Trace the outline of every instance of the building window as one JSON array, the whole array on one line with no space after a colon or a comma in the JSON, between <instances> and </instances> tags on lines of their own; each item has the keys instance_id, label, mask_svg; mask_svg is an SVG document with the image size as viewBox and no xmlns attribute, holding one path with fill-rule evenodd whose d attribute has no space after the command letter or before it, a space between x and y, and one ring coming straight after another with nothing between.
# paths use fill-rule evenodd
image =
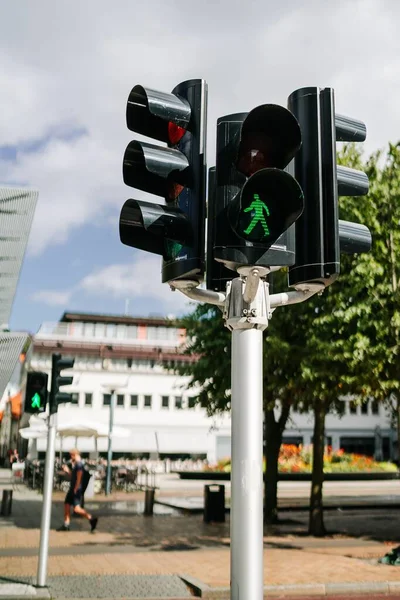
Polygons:
<instances>
[{"instance_id":1,"label":"building window","mask_svg":"<svg viewBox=\"0 0 400 600\"><path fill-rule=\"evenodd\" d=\"M79 393L72 393L71 396L71 402L75 404L78 404L79 402Z\"/></svg>"},{"instance_id":2,"label":"building window","mask_svg":"<svg viewBox=\"0 0 400 600\"><path fill-rule=\"evenodd\" d=\"M377 400L373 400L371 404L372 414L377 415L379 414L379 404Z\"/></svg>"},{"instance_id":3,"label":"building window","mask_svg":"<svg viewBox=\"0 0 400 600\"><path fill-rule=\"evenodd\" d=\"M190 409L194 409L196 405L196 401L194 397L189 397L188 402L188 408Z\"/></svg>"},{"instance_id":4,"label":"building window","mask_svg":"<svg viewBox=\"0 0 400 600\"><path fill-rule=\"evenodd\" d=\"M85 406L92 406L92 393L86 393L85 396Z\"/></svg>"},{"instance_id":5,"label":"building window","mask_svg":"<svg viewBox=\"0 0 400 600\"><path fill-rule=\"evenodd\" d=\"M94 336L95 324L93 323L85 323L84 326L84 333L85 337L92 337Z\"/></svg>"},{"instance_id":6,"label":"building window","mask_svg":"<svg viewBox=\"0 0 400 600\"><path fill-rule=\"evenodd\" d=\"M151 408L152 402L152 397L149 395L145 395L144 398L144 407L147 408Z\"/></svg>"},{"instance_id":7,"label":"building window","mask_svg":"<svg viewBox=\"0 0 400 600\"><path fill-rule=\"evenodd\" d=\"M368 413L368 401L366 401L361 404L361 414L367 415Z\"/></svg>"},{"instance_id":8,"label":"building window","mask_svg":"<svg viewBox=\"0 0 400 600\"><path fill-rule=\"evenodd\" d=\"M117 325L116 332L116 337L119 339L124 339L127 337L126 334L126 326L124 325Z\"/></svg>"},{"instance_id":9,"label":"building window","mask_svg":"<svg viewBox=\"0 0 400 600\"><path fill-rule=\"evenodd\" d=\"M136 395L131 395L130 398L130 406L136 408L138 408L138 396Z\"/></svg>"},{"instance_id":10,"label":"building window","mask_svg":"<svg viewBox=\"0 0 400 600\"><path fill-rule=\"evenodd\" d=\"M355 401L350 401L349 404L350 414L357 414L357 405Z\"/></svg>"},{"instance_id":11,"label":"building window","mask_svg":"<svg viewBox=\"0 0 400 600\"><path fill-rule=\"evenodd\" d=\"M130 369L132 368L133 360L132 358L128 358L126 363L128 368Z\"/></svg>"},{"instance_id":12,"label":"building window","mask_svg":"<svg viewBox=\"0 0 400 600\"><path fill-rule=\"evenodd\" d=\"M117 394L117 406L122 407L124 407L124 395Z\"/></svg>"},{"instance_id":13,"label":"building window","mask_svg":"<svg viewBox=\"0 0 400 600\"><path fill-rule=\"evenodd\" d=\"M175 397L175 408L180 410L181 409L183 408L182 399L182 397Z\"/></svg>"},{"instance_id":14,"label":"building window","mask_svg":"<svg viewBox=\"0 0 400 600\"><path fill-rule=\"evenodd\" d=\"M126 327L126 337L132 339L136 339L137 337L137 326L135 325L131 325Z\"/></svg>"},{"instance_id":15,"label":"building window","mask_svg":"<svg viewBox=\"0 0 400 600\"><path fill-rule=\"evenodd\" d=\"M111 404L111 394L103 394L103 406L110 406Z\"/></svg>"},{"instance_id":16,"label":"building window","mask_svg":"<svg viewBox=\"0 0 400 600\"><path fill-rule=\"evenodd\" d=\"M115 324L107 324L106 327L106 337L110 338L115 337L116 337L116 333L117 327Z\"/></svg>"},{"instance_id":17,"label":"building window","mask_svg":"<svg viewBox=\"0 0 400 600\"><path fill-rule=\"evenodd\" d=\"M95 326L95 337L100 338L104 337L105 336L105 332L106 326L104 323L96 323Z\"/></svg>"},{"instance_id":18,"label":"building window","mask_svg":"<svg viewBox=\"0 0 400 600\"><path fill-rule=\"evenodd\" d=\"M162 408L170 409L169 408L169 396L162 396Z\"/></svg>"}]
</instances>

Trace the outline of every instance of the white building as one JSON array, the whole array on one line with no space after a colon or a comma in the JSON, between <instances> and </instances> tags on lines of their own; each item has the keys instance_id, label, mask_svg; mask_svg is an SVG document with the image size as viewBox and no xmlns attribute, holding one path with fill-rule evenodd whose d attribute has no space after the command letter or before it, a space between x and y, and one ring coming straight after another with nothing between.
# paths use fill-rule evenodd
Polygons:
<instances>
[{"instance_id":1,"label":"white building","mask_svg":"<svg viewBox=\"0 0 400 600\"><path fill-rule=\"evenodd\" d=\"M207 417L205 411L193 403L193 390L187 390L187 379L173 373L167 366L174 362L192 360L182 352L186 341L185 331L174 327L164 318L141 318L75 313L65 313L58 324L44 323L35 337L31 365L31 370L51 371L51 357L54 352L74 359L72 391L78 404L60 405L59 422L97 422L108 424L111 388L116 390L115 425L129 430L129 437L113 440L114 456L168 457L175 458L181 457L206 458L211 462L230 455L230 416L213 419ZM393 457L395 436L383 407L371 401L361 407L345 401L343 417L328 414L326 426L327 443L334 447L373 455L377 446L383 445L384 457ZM313 427L313 415L293 412L284 435L284 443L308 444L312 442ZM93 439L79 439L79 449L85 453L94 451ZM107 439L99 439L98 450L105 454ZM38 439L38 451L45 451L46 440ZM67 440L63 450L75 444L75 440Z\"/></svg>"}]
</instances>

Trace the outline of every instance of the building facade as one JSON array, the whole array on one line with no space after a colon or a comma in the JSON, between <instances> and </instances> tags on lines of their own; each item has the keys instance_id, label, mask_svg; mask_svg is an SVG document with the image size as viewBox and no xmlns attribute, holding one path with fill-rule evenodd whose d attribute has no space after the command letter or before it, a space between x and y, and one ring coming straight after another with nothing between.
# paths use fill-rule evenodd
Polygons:
<instances>
[{"instance_id":1,"label":"building facade","mask_svg":"<svg viewBox=\"0 0 400 600\"><path fill-rule=\"evenodd\" d=\"M111 391L115 389L116 401L114 424L128 430L128 436L113 440L113 450L116 457L207 458L210 463L230 456L230 414L214 419L207 417L205 410L195 404L193 396L196 392L187 388L188 379L173 372L172 365L194 359L183 354L186 341L185 330L175 328L166 318L141 318L75 313L65 313L58 323L44 323L34 339L30 369L51 372L51 354L58 353L75 359L71 390L77 404L60 405L58 417L60 423L95 423L108 424L110 412ZM328 415L326 425L326 443L336 448L388 458L396 458L395 433L390 426L390 418L383 407L371 400L360 407L350 400L343 400L343 415ZM313 414L292 412L284 437L284 443L307 444L312 443L313 427ZM78 441L80 450L86 454L95 451L93 439L82 438ZM107 439L98 439L98 451L106 453ZM37 439L38 452L46 451L46 439ZM76 443L72 438L64 441L64 451Z\"/></svg>"}]
</instances>

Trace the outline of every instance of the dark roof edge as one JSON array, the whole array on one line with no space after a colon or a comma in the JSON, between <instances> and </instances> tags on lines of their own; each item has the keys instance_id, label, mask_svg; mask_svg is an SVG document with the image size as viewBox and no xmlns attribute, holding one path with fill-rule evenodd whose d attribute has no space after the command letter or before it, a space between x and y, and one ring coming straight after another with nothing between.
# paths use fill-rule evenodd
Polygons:
<instances>
[{"instance_id":1,"label":"dark roof edge","mask_svg":"<svg viewBox=\"0 0 400 600\"><path fill-rule=\"evenodd\" d=\"M174 320L160 317L133 317L125 315L109 315L92 313L76 312L71 312L65 311L60 319L60 322L69 322L78 321L102 323L133 325L151 325L169 326L174 327Z\"/></svg>"}]
</instances>

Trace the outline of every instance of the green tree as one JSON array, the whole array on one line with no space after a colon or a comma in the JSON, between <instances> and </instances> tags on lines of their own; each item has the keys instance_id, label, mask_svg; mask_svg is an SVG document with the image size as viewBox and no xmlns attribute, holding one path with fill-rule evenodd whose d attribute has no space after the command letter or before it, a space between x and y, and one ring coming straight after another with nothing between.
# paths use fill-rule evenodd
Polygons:
<instances>
[{"instance_id":1,"label":"green tree","mask_svg":"<svg viewBox=\"0 0 400 600\"><path fill-rule=\"evenodd\" d=\"M395 325L396 317L396 286L398 278L396 270L393 266L399 249L399 238L394 226L400 220L400 211L393 208L393 198L396 187L396 166L399 154L394 155L394 147L390 146L388 158L383 166L379 167L380 153L373 154L364 165L354 145L346 145L339 156L340 164L366 171L370 181L370 193L365 199L341 198L340 205L341 218L365 224L371 230L373 244L371 253L351 256L341 256L341 274L337 281L326 290L307 339L302 366L302 376L307 385L307 395L313 404L315 417L312 486L311 490L309 532L315 535L324 535L322 498L325 419L327 413L338 405L338 393L349 393L361 399L371 394L383 401L389 393L395 394L398 390L397 367L391 371L390 366L396 362L394 348L398 349L398 338Z\"/></svg>"},{"instance_id":2,"label":"green tree","mask_svg":"<svg viewBox=\"0 0 400 600\"><path fill-rule=\"evenodd\" d=\"M301 391L299 384L300 348L303 342L293 325L288 308L281 308L276 310L264 337L264 366L263 397L265 420L265 451L266 462L264 514L266 522L276 522L278 517L277 508L278 459L283 434L289 415L291 405L297 402ZM179 325L186 329L189 341L185 353L197 358L193 361L176 367L179 374L191 376L189 386L198 390L197 400L210 416L230 409L231 365L231 334L224 325L220 309L210 305L198 305L194 312L179 320ZM275 280L283 277L277 273Z\"/></svg>"}]
</instances>

